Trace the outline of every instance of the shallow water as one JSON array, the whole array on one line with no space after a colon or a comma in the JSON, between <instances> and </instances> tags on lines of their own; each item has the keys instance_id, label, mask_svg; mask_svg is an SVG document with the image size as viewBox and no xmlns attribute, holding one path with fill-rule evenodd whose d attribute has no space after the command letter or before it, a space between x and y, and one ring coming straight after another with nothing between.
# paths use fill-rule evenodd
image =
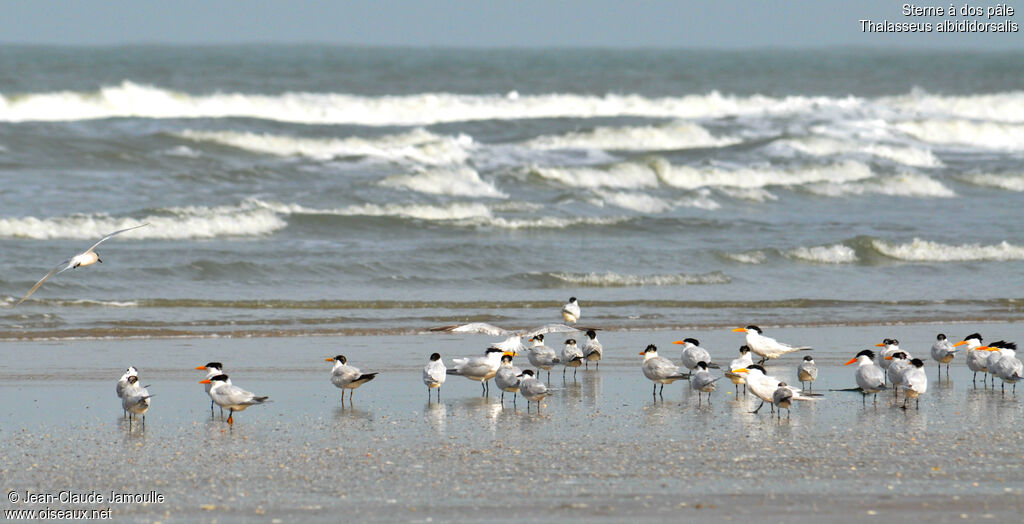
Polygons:
<instances>
[{"instance_id":1,"label":"shallow water","mask_svg":"<svg viewBox=\"0 0 1024 524\"><path fill-rule=\"evenodd\" d=\"M148 521L272 519L334 520L341 516L377 521L471 520L618 520L641 517L759 518L806 522L822 516L852 521L873 515L899 519L922 515L942 522L987 515L1007 520L1022 510L1024 389L1016 394L974 386L961 358L953 362L950 380L936 381L933 363L928 364L930 387L918 409L901 410L884 394L865 407L857 393L826 392L853 384L853 369L841 365L860 349L883 337L899 338L903 349L923 357L939 329L953 337L967 335L964 326L917 325L779 329L766 332L781 340L812 345L821 373L813 388L827 396L795 406L790 417L748 413L756 404L725 383L701 407L682 381L665 387L664 400L654 398L639 368L639 350L653 342L671 359L679 356L671 341L693 335L721 362L732 358L743 337L726 330L601 332L607 354L599 369L580 370L575 381L555 370L552 393L540 410L480 396L479 384L454 376L443 386L441 402L428 403L419 375L427 354L438 350L446 359L478 353L489 337L441 335L4 343L0 433L7 489L161 492L164 504L114 506L115 515ZM195 365L220 359L236 384L272 398L272 402L237 414L233 430L211 413ZM154 397L144 428L125 424L112 386L126 365L136 365ZM341 352L364 371L380 371L379 377L356 391L353 405L342 407L324 358ZM796 355L771 362L770 373L795 383ZM981 325L985 337L1020 338L1016 324Z\"/></svg>"}]
</instances>

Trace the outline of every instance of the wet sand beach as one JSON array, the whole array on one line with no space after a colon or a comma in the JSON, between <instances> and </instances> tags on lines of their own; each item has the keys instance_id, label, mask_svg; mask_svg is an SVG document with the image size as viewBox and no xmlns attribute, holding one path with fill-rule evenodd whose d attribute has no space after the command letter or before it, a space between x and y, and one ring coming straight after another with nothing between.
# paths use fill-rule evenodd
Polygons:
<instances>
[{"instance_id":1,"label":"wet sand beach","mask_svg":"<svg viewBox=\"0 0 1024 524\"><path fill-rule=\"evenodd\" d=\"M953 360L951 378L937 381L935 363L927 360L929 388L918 409L901 410L885 392L864 408L860 394L826 390L853 386L853 366L841 366L857 352L887 337L899 338L903 349L924 359L937 332L956 338L978 330L988 339L1020 339L1019 324L766 328L766 334L788 342L811 345L821 373L813 389L827 395L816 402L795 405L790 417L774 418L767 406L754 416L754 398L735 395L727 380L701 407L685 381L666 386L663 401L651 397L651 383L641 375L639 351L648 343L658 344L662 354L678 362L679 350L670 343L685 336L697 337L719 363L734 359L743 336L726 330L601 332L606 353L599 370L581 368L575 381L556 367L550 382L555 391L538 412L523 401L499 403L497 387L484 399L477 383L452 375L442 389L440 403L429 401L419 373L430 352L439 351L450 367L452 358L480 354L489 337L440 335L205 339L95 340L3 343L0 382L5 402L0 410L0 453L5 491L21 493L95 492L160 493L162 504L1 504L0 509L111 508L115 520L144 522L211 521L498 521L755 520L761 522L957 520L1016 521L1024 508L1024 393L973 387L962 357ZM237 413L233 430L211 411L196 365L219 359L236 385L270 397L273 402ZM136 365L154 397L144 428L125 423L113 384L128 365ZM380 371L377 379L356 390L353 405L342 405L323 358L340 353L365 372ZM799 354L769 362L768 372L794 384ZM560 348L561 337L549 337L548 346Z\"/></svg>"}]
</instances>

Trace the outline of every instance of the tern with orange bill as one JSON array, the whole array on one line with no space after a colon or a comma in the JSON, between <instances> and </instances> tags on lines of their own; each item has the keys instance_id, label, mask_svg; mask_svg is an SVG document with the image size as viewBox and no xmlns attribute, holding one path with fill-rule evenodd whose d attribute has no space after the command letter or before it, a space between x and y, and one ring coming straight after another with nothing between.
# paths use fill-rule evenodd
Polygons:
<instances>
[{"instance_id":1,"label":"tern with orange bill","mask_svg":"<svg viewBox=\"0 0 1024 524\"><path fill-rule=\"evenodd\" d=\"M363 373L357 368L347 364L347 358L343 355L339 354L332 358L326 358L325 361L334 363L331 374L331 382L337 387L342 390L342 404L344 401L344 390L350 390L349 399L351 405L355 389L368 382L374 379L378 373Z\"/></svg>"},{"instance_id":2,"label":"tern with orange bill","mask_svg":"<svg viewBox=\"0 0 1024 524\"><path fill-rule=\"evenodd\" d=\"M853 358L843 365L859 364L854 377L858 386L854 390L862 392L862 401L866 405L866 396L870 394L874 396L874 402L877 403L877 393L886 389L884 371L874 362L875 354L872 350L866 349L861 351Z\"/></svg>"},{"instance_id":3,"label":"tern with orange bill","mask_svg":"<svg viewBox=\"0 0 1024 524\"><path fill-rule=\"evenodd\" d=\"M270 398L267 396L258 396L252 393L232 384L229 377L225 374L221 374L199 382L202 384L211 384L210 395L214 402L223 408L229 408L229 416L226 422L233 428L233 413L237 411L243 411L251 406L265 403Z\"/></svg>"},{"instance_id":4,"label":"tern with orange bill","mask_svg":"<svg viewBox=\"0 0 1024 524\"><path fill-rule=\"evenodd\" d=\"M780 386L788 389L787 400L811 401L816 400L809 394L805 394L798 388L786 385L776 377L767 375L765 370L760 364L754 364L748 367L733 370L733 373L744 374L750 390L761 402L757 408L750 413L758 413L765 403L769 404L773 413L775 405L775 393Z\"/></svg>"},{"instance_id":5,"label":"tern with orange bill","mask_svg":"<svg viewBox=\"0 0 1024 524\"><path fill-rule=\"evenodd\" d=\"M972 377L972 384L976 384L976 376L978 372L987 373L986 365L988 354L985 350L975 351L982 346L983 337L978 333L974 333L969 335L954 345L956 347L963 345L967 345L966 358L966 363L969 369L974 373ZM983 382L985 377L983 374Z\"/></svg>"},{"instance_id":6,"label":"tern with orange bill","mask_svg":"<svg viewBox=\"0 0 1024 524\"><path fill-rule=\"evenodd\" d=\"M989 370L994 376L999 378L1004 382L1001 386L1002 391L1005 392L1005 383L1012 383L1014 394L1016 383L1024 378L1024 364L1016 356L1017 345L1013 342L1009 342L1001 341L987 346L987 350L993 352L997 352L1001 356L995 363L990 365ZM982 350L986 348L982 347L977 349Z\"/></svg>"},{"instance_id":7,"label":"tern with orange bill","mask_svg":"<svg viewBox=\"0 0 1024 524\"><path fill-rule=\"evenodd\" d=\"M651 344L638 354L644 357L642 368L643 375L654 383L654 389L651 396L657 396L661 395L665 384L670 384L677 380L686 380L690 378L690 374L676 365L666 358L658 356L657 347L653 344ZM658 390L658 384L661 384L661 391Z\"/></svg>"},{"instance_id":8,"label":"tern with orange bill","mask_svg":"<svg viewBox=\"0 0 1024 524\"><path fill-rule=\"evenodd\" d=\"M488 381L495 376L500 366L502 354L516 355L514 352L503 352L502 349L495 347L490 347L485 350L484 356L452 359L454 368L447 368L446 374L453 375L463 376L468 379L481 382L482 390L482 396L489 396L489 386Z\"/></svg>"},{"instance_id":9,"label":"tern with orange bill","mask_svg":"<svg viewBox=\"0 0 1024 524\"><path fill-rule=\"evenodd\" d=\"M731 331L745 333L746 344L753 353L761 357L759 364L763 364L766 360L779 358L783 355L793 352L811 350L811 346L805 346L795 347L778 341L772 338L763 335L763 330L755 325L749 325L745 328L736 328Z\"/></svg>"},{"instance_id":10,"label":"tern with orange bill","mask_svg":"<svg viewBox=\"0 0 1024 524\"><path fill-rule=\"evenodd\" d=\"M223 365L219 362L209 362L206 364L193 369L207 371L206 379L211 379L215 376L223 374ZM210 394L212 383L205 383L205 391L211 398L211 418L214 417L214 406L215 402ZM220 407L221 415L223 417L223 407Z\"/></svg>"}]
</instances>

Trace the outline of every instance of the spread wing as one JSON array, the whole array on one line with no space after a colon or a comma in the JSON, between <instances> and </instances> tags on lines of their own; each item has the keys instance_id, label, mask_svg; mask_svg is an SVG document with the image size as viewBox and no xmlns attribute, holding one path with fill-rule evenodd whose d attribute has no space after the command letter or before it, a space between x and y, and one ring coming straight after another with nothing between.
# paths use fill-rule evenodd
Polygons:
<instances>
[{"instance_id":1,"label":"spread wing","mask_svg":"<svg viewBox=\"0 0 1024 524\"><path fill-rule=\"evenodd\" d=\"M56 266L47 274L43 277L29 290L27 294L18 301L15 306L19 305L40 288L45 281L52 276L60 273L70 268L70 259L67 259Z\"/></svg>"},{"instance_id":2,"label":"spread wing","mask_svg":"<svg viewBox=\"0 0 1024 524\"><path fill-rule=\"evenodd\" d=\"M98 241L87 250L84 253L88 253L92 251L102 243L112 237L122 233L128 231L139 228L149 225L149 222L141 225L123 229L113 232L105 236Z\"/></svg>"},{"instance_id":3,"label":"spread wing","mask_svg":"<svg viewBox=\"0 0 1024 524\"><path fill-rule=\"evenodd\" d=\"M542 326L520 333L524 338L531 338L537 335L555 332L579 332L581 329L562 324L553 323L555 324L549 324Z\"/></svg>"},{"instance_id":4,"label":"spread wing","mask_svg":"<svg viewBox=\"0 0 1024 524\"><path fill-rule=\"evenodd\" d=\"M501 336L509 334L508 330L486 323L479 322L467 324L443 326L429 329L433 332L468 333L475 333L486 334L494 336Z\"/></svg>"}]
</instances>

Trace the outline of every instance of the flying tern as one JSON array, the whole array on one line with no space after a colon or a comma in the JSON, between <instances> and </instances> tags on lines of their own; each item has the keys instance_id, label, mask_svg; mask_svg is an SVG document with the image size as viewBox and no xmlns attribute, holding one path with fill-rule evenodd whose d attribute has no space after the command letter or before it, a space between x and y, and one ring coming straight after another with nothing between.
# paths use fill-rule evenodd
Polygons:
<instances>
[{"instance_id":1,"label":"flying tern","mask_svg":"<svg viewBox=\"0 0 1024 524\"><path fill-rule=\"evenodd\" d=\"M562 324L550 324L526 330L508 330L486 323L478 322L466 324L443 326L429 329L432 332L465 333L485 334L497 337L506 337L502 342L491 344L491 347L495 347L503 351L521 353L526 349L522 343L523 338L529 339L539 335L555 332L579 332L579 329Z\"/></svg>"}]
</instances>

